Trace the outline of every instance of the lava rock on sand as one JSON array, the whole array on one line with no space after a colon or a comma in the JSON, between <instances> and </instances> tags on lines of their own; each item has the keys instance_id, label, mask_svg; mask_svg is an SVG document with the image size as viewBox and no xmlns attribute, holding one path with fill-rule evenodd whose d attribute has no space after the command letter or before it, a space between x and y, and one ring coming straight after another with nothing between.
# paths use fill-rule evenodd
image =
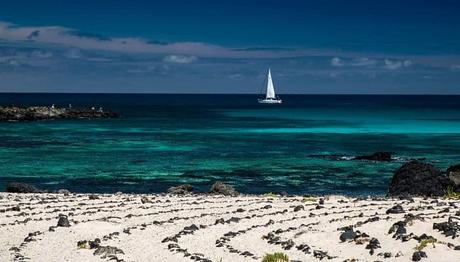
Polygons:
<instances>
[{"instance_id":1,"label":"lava rock on sand","mask_svg":"<svg viewBox=\"0 0 460 262\"><path fill-rule=\"evenodd\" d=\"M34 186L26 183L16 182L12 182L7 184L6 189L5 191L11 193L41 193L44 191L40 190Z\"/></svg>"},{"instance_id":2,"label":"lava rock on sand","mask_svg":"<svg viewBox=\"0 0 460 262\"><path fill-rule=\"evenodd\" d=\"M65 215L60 214L59 217L59 219L57 225L59 227L70 227L70 224L67 216Z\"/></svg>"},{"instance_id":3,"label":"lava rock on sand","mask_svg":"<svg viewBox=\"0 0 460 262\"><path fill-rule=\"evenodd\" d=\"M229 196L234 196L238 195L238 193L234 188L233 186L226 184L222 182L217 182L213 184L210 190L210 193L213 194L219 194Z\"/></svg>"},{"instance_id":4,"label":"lava rock on sand","mask_svg":"<svg viewBox=\"0 0 460 262\"><path fill-rule=\"evenodd\" d=\"M189 184L184 184L182 185L171 187L168 189L168 193L170 194L183 195L192 193L193 190L193 186Z\"/></svg>"},{"instance_id":5,"label":"lava rock on sand","mask_svg":"<svg viewBox=\"0 0 460 262\"><path fill-rule=\"evenodd\" d=\"M449 187L454 188L455 184L451 180L432 165L415 160L413 160L404 164L402 167L397 170L390 183L389 188L389 195L392 196L416 195L423 196L443 196Z\"/></svg>"}]
</instances>

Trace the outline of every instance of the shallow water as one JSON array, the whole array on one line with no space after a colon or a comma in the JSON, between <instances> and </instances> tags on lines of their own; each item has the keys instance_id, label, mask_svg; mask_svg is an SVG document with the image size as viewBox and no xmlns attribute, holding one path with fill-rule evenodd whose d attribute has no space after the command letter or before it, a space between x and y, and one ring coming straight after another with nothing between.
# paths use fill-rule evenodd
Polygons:
<instances>
[{"instance_id":1,"label":"shallow water","mask_svg":"<svg viewBox=\"0 0 460 262\"><path fill-rule=\"evenodd\" d=\"M425 158L442 169L460 161L460 96L352 96L284 95L282 105L257 105L257 95L171 95L31 94L0 94L0 105L31 105L88 106L102 106L122 114L120 119L47 121L23 123L0 123L0 189L9 181L25 181L50 190L66 188L72 191L91 192L162 192L172 185L191 182L199 191L206 191L215 180L222 180L233 184L242 192L337 193L353 195L384 194L393 172L408 158ZM352 156L371 153L377 151L393 151L397 161L386 163L349 160Z\"/></svg>"}]
</instances>

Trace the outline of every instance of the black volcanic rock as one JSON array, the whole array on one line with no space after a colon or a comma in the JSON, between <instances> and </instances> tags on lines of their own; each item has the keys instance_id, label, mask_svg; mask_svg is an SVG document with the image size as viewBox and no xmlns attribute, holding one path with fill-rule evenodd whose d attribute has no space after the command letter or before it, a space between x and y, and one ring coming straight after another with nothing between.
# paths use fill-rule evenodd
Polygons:
<instances>
[{"instance_id":1,"label":"black volcanic rock","mask_svg":"<svg viewBox=\"0 0 460 262\"><path fill-rule=\"evenodd\" d=\"M304 210L304 206L303 205L299 205L295 207L294 208L294 212L298 212L299 211Z\"/></svg>"},{"instance_id":2,"label":"black volcanic rock","mask_svg":"<svg viewBox=\"0 0 460 262\"><path fill-rule=\"evenodd\" d=\"M396 205L392 207L386 211L386 214L396 214L405 213L405 212L402 206L398 204L399 205Z\"/></svg>"},{"instance_id":3,"label":"black volcanic rock","mask_svg":"<svg viewBox=\"0 0 460 262\"><path fill-rule=\"evenodd\" d=\"M387 152L376 152L371 155L365 155L357 156L353 159L358 160L363 160L380 161L390 161L392 160L392 156L391 153Z\"/></svg>"},{"instance_id":4,"label":"black volcanic rock","mask_svg":"<svg viewBox=\"0 0 460 262\"><path fill-rule=\"evenodd\" d=\"M407 162L396 171L390 183L388 193L391 196L417 195L420 196L443 196L448 188L456 185L451 181L437 169L433 165L415 160Z\"/></svg>"},{"instance_id":5,"label":"black volcanic rock","mask_svg":"<svg viewBox=\"0 0 460 262\"><path fill-rule=\"evenodd\" d=\"M38 189L34 186L26 183L16 182L10 182L12 183L8 183L6 187L6 192L15 193L42 193L43 191Z\"/></svg>"},{"instance_id":6,"label":"black volcanic rock","mask_svg":"<svg viewBox=\"0 0 460 262\"><path fill-rule=\"evenodd\" d=\"M173 194L180 195L188 194L192 193L193 189L193 186L189 184L182 184L184 185L174 186L176 187L171 187L167 190L169 194Z\"/></svg>"},{"instance_id":7,"label":"black volcanic rock","mask_svg":"<svg viewBox=\"0 0 460 262\"><path fill-rule=\"evenodd\" d=\"M238 195L238 193L234 188L233 186L226 184L222 182L217 182L212 185L212 186L209 193L214 194L219 194L229 196L234 196Z\"/></svg>"},{"instance_id":8,"label":"black volcanic rock","mask_svg":"<svg viewBox=\"0 0 460 262\"><path fill-rule=\"evenodd\" d=\"M5 121L35 121L40 120L63 119L73 119L84 118L88 119L97 118L115 118L119 116L115 113L110 111L104 111L101 109L97 109L93 108L89 109L84 109L62 108L41 106L23 107L13 107L0 107L0 122Z\"/></svg>"},{"instance_id":9,"label":"black volcanic rock","mask_svg":"<svg viewBox=\"0 0 460 262\"><path fill-rule=\"evenodd\" d=\"M67 216L61 214L60 213L59 218L57 225L59 227L70 227L70 224L68 220Z\"/></svg>"},{"instance_id":10,"label":"black volcanic rock","mask_svg":"<svg viewBox=\"0 0 460 262\"><path fill-rule=\"evenodd\" d=\"M412 257L412 261L419 261L423 258L427 258L427 256L425 252L421 251L417 251L413 253Z\"/></svg>"},{"instance_id":11,"label":"black volcanic rock","mask_svg":"<svg viewBox=\"0 0 460 262\"><path fill-rule=\"evenodd\" d=\"M340 241L343 242L347 241L348 240L352 240L359 235L352 229L348 229L346 230L342 233L341 234L339 237Z\"/></svg>"},{"instance_id":12,"label":"black volcanic rock","mask_svg":"<svg viewBox=\"0 0 460 262\"><path fill-rule=\"evenodd\" d=\"M457 189L460 189L460 164L459 164L452 166L448 168L446 173L447 173L448 178L454 183Z\"/></svg>"}]
</instances>

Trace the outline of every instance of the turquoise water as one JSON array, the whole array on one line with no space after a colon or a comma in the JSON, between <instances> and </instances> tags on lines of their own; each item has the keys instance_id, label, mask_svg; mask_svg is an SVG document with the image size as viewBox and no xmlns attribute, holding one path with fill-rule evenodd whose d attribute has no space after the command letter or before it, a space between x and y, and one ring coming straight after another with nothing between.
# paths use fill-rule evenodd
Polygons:
<instances>
[{"instance_id":1,"label":"turquoise water","mask_svg":"<svg viewBox=\"0 0 460 262\"><path fill-rule=\"evenodd\" d=\"M338 193L356 195L371 194L384 194L393 172L405 161L412 158L423 158L441 168L460 162L460 96L313 96L289 95L283 96L284 103L280 105L262 105L256 103L258 97L251 95L130 95L66 94L0 94L0 104L48 105L99 106L114 110L122 115L119 119L47 121L22 123L0 123L0 189L9 181L21 181L33 183L42 188L53 190L63 188L80 192L164 192L169 186L190 182L200 191L206 191L217 179L231 183L240 191L250 193L274 192L305 193ZM396 160L388 163L349 160L355 155L368 154L376 151L389 151L394 153Z\"/></svg>"}]
</instances>

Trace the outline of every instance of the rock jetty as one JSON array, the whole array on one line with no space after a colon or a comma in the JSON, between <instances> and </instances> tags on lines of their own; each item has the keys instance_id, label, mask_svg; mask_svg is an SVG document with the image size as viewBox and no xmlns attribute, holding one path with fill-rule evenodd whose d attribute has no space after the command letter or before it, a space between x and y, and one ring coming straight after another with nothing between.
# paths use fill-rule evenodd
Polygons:
<instances>
[{"instance_id":1,"label":"rock jetty","mask_svg":"<svg viewBox=\"0 0 460 262\"><path fill-rule=\"evenodd\" d=\"M33 121L42 120L65 119L86 119L115 118L119 115L111 111L105 111L100 108L78 109L69 107L65 108L60 108L52 106L50 107L42 106L20 107L13 106L5 107L0 107L0 122L9 121Z\"/></svg>"}]
</instances>

